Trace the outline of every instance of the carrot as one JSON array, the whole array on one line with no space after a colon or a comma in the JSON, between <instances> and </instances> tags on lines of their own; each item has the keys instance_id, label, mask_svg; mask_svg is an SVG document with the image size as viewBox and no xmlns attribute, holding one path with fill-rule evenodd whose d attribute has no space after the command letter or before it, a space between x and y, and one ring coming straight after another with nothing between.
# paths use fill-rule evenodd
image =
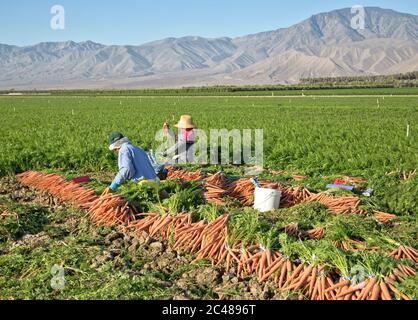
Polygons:
<instances>
[{"instance_id":1,"label":"carrot","mask_svg":"<svg viewBox=\"0 0 418 320\"><path fill-rule=\"evenodd\" d=\"M311 299L314 300L316 300L316 296L319 291L320 284L320 280L319 277L316 277L315 279L315 283L312 295L311 294Z\"/></svg>"},{"instance_id":2,"label":"carrot","mask_svg":"<svg viewBox=\"0 0 418 320\"><path fill-rule=\"evenodd\" d=\"M310 281L308 295L311 296L312 294L312 293L314 286L316 278L317 269L316 267L312 269L311 275L311 279Z\"/></svg>"},{"instance_id":3,"label":"carrot","mask_svg":"<svg viewBox=\"0 0 418 320\"><path fill-rule=\"evenodd\" d=\"M258 266L259 262L261 256L256 259L252 261L250 268L250 273L251 273L256 270L257 266Z\"/></svg>"},{"instance_id":4,"label":"carrot","mask_svg":"<svg viewBox=\"0 0 418 320\"><path fill-rule=\"evenodd\" d=\"M264 274L261 280L261 282L265 281L267 279L283 265L285 261L282 259L277 259L271 266L269 271Z\"/></svg>"},{"instance_id":5,"label":"carrot","mask_svg":"<svg viewBox=\"0 0 418 320\"><path fill-rule=\"evenodd\" d=\"M230 256L231 255L227 254L226 259L226 271L228 272L230 268Z\"/></svg>"},{"instance_id":6,"label":"carrot","mask_svg":"<svg viewBox=\"0 0 418 320\"><path fill-rule=\"evenodd\" d=\"M418 261L418 250L415 249L411 247L407 247L407 245L404 249L411 254L413 261L418 262L417 259Z\"/></svg>"},{"instance_id":7,"label":"carrot","mask_svg":"<svg viewBox=\"0 0 418 320\"><path fill-rule=\"evenodd\" d=\"M227 249L228 253L234 261L238 264L240 263L240 261L238 257L237 257L233 251L233 249L228 249L228 251Z\"/></svg>"},{"instance_id":8,"label":"carrot","mask_svg":"<svg viewBox=\"0 0 418 320\"><path fill-rule=\"evenodd\" d=\"M321 300L325 300L325 275L322 275L321 278L320 292L320 296Z\"/></svg>"},{"instance_id":9,"label":"carrot","mask_svg":"<svg viewBox=\"0 0 418 320\"><path fill-rule=\"evenodd\" d=\"M349 286L351 284L350 280L341 280L341 281L326 289L326 293L327 292L331 291L336 290L345 286Z\"/></svg>"},{"instance_id":10,"label":"carrot","mask_svg":"<svg viewBox=\"0 0 418 320\"><path fill-rule=\"evenodd\" d=\"M308 265L310 266L305 267L304 271L302 272L300 277L297 279L301 278L295 283L290 285L289 287L285 288L285 290L289 290L294 289L296 290L300 288L306 281L310 275L312 271L313 268L312 265Z\"/></svg>"},{"instance_id":11,"label":"carrot","mask_svg":"<svg viewBox=\"0 0 418 320\"><path fill-rule=\"evenodd\" d=\"M224 239L223 241L222 239L218 241L213 247L213 248L209 253L209 257L212 257L217 250L219 250L222 245L224 245Z\"/></svg>"},{"instance_id":12,"label":"carrot","mask_svg":"<svg viewBox=\"0 0 418 320\"><path fill-rule=\"evenodd\" d=\"M381 294L382 300L392 300L389 290L385 282L383 281L380 282Z\"/></svg>"},{"instance_id":13,"label":"carrot","mask_svg":"<svg viewBox=\"0 0 418 320\"><path fill-rule=\"evenodd\" d=\"M288 262L290 261L286 261L286 262L282 267L278 285L279 285L279 288L283 288L282 287L288 268Z\"/></svg>"},{"instance_id":14,"label":"carrot","mask_svg":"<svg viewBox=\"0 0 418 320\"><path fill-rule=\"evenodd\" d=\"M403 265L399 265L398 268L399 268L403 271L405 275L410 276L415 276L415 271L411 268L410 268L407 266Z\"/></svg>"},{"instance_id":15,"label":"carrot","mask_svg":"<svg viewBox=\"0 0 418 320\"><path fill-rule=\"evenodd\" d=\"M291 280L296 280L298 276L302 273L302 270L304 270L306 266L305 264L301 263L295 270L294 268L292 275Z\"/></svg>"},{"instance_id":16,"label":"carrot","mask_svg":"<svg viewBox=\"0 0 418 320\"><path fill-rule=\"evenodd\" d=\"M330 287L332 287L334 284L332 280L328 275L326 278L326 281L329 287L327 289ZM332 291L330 291L330 293L332 300L335 300L335 296L336 296L334 292ZM326 296L328 294L326 289L325 292Z\"/></svg>"},{"instance_id":17,"label":"carrot","mask_svg":"<svg viewBox=\"0 0 418 320\"><path fill-rule=\"evenodd\" d=\"M353 293L359 290L363 289L366 284L365 281L362 282L354 286L350 287L345 291L342 292L336 296L336 298L343 297L348 294Z\"/></svg>"},{"instance_id":18,"label":"carrot","mask_svg":"<svg viewBox=\"0 0 418 320\"><path fill-rule=\"evenodd\" d=\"M263 273L267 257L266 251L263 251L261 258L258 265L258 277L260 280L263 276Z\"/></svg>"},{"instance_id":19,"label":"carrot","mask_svg":"<svg viewBox=\"0 0 418 320\"><path fill-rule=\"evenodd\" d=\"M379 297L381 292L381 288L379 283L377 282L376 282L373 287L372 292L370 299L371 300L378 300Z\"/></svg>"},{"instance_id":20,"label":"carrot","mask_svg":"<svg viewBox=\"0 0 418 320\"><path fill-rule=\"evenodd\" d=\"M153 234L155 228L163 222L165 218L165 215L161 215L153 224L150 228L149 231L150 234Z\"/></svg>"},{"instance_id":21,"label":"carrot","mask_svg":"<svg viewBox=\"0 0 418 320\"><path fill-rule=\"evenodd\" d=\"M224 260L227 256L228 254L229 253L225 250L222 254L217 264L215 265L218 266L224 261Z\"/></svg>"},{"instance_id":22,"label":"carrot","mask_svg":"<svg viewBox=\"0 0 418 320\"><path fill-rule=\"evenodd\" d=\"M375 277L373 277L369 279L366 286L361 290L360 299L360 300L365 299L367 299L369 294L372 290L377 281Z\"/></svg>"},{"instance_id":23,"label":"carrot","mask_svg":"<svg viewBox=\"0 0 418 320\"><path fill-rule=\"evenodd\" d=\"M157 234L158 232L159 231L168 225L172 222L172 219L168 216L166 216L162 221L161 223L156 226L150 234L152 236Z\"/></svg>"},{"instance_id":24,"label":"carrot","mask_svg":"<svg viewBox=\"0 0 418 320\"><path fill-rule=\"evenodd\" d=\"M341 299L346 300L352 300L355 296L354 297L353 293L351 293L347 294L344 298ZM338 298L336 299L340 299L342 298ZM348 290L348 287L347 288Z\"/></svg>"},{"instance_id":25,"label":"carrot","mask_svg":"<svg viewBox=\"0 0 418 320\"><path fill-rule=\"evenodd\" d=\"M396 267L393 271L394 274L400 279L405 280L407 277L407 275L406 275L402 272L403 271L397 268Z\"/></svg>"},{"instance_id":26,"label":"carrot","mask_svg":"<svg viewBox=\"0 0 418 320\"><path fill-rule=\"evenodd\" d=\"M270 249L268 249L266 250L267 266L270 266L272 263L272 258Z\"/></svg>"},{"instance_id":27,"label":"carrot","mask_svg":"<svg viewBox=\"0 0 418 320\"><path fill-rule=\"evenodd\" d=\"M404 300L411 300L410 298L401 292L394 286L390 284L388 284L388 287L401 298Z\"/></svg>"}]
</instances>

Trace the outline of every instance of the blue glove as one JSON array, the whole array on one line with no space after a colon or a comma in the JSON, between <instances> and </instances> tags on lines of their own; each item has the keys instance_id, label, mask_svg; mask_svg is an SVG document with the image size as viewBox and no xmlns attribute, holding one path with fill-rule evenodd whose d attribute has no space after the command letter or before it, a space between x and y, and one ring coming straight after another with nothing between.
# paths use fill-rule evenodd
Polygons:
<instances>
[{"instance_id":1,"label":"blue glove","mask_svg":"<svg viewBox=\"0 0 418 320\"><path fill-rule=\"evenodd\" d=\"M110 188L112 191L116 191L119 187L119 184L118 184L114 182L112 182L111 186L110 184Z\"/></svg>"}]
</instances>

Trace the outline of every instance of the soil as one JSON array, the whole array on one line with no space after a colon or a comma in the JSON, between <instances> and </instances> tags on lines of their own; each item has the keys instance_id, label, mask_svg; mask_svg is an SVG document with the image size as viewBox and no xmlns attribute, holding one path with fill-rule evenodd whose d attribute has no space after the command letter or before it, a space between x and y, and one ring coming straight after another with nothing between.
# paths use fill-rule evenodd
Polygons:
<instances>
[{"instance_id":1,"label":"soil","mask_svg":"<svg viewBox=\"0 0 418 320\"><path fill-rule=\"evenodd\" d=\"M233 300L238 299L255 300L281 300L287 298L282 296L272 283L268 282L261 284L253 276L245 279L238 279L232 270L226 272L224 266L215 267L208 262L203 261L193 264L195 257L189 254L175 251L165 242L151 238L144 231L142 234L124 233L121 228L115 227L103 240L104 250L91 261L90 268L98 268L106 262L112 261L113 268L126 268L126 273L144 275L152 273L161 275L160 287L171 288L175 293L172 298L176 300L201 299L214 299ZM0 178L0 195L18 203L35 204L51 210L75 210L70 205L63 203L45 192L41 192L21 185L12 177ZM55 241L43 232L33 235L26 235L14 242L11 246L19 246L24 245L33 248L41 246L50 241ZM71 228L81 222L72 216L61 221L52 221L51 224L68 224ZM0 254L8 254L4 250Z\"/></svg>"}]
</instances>

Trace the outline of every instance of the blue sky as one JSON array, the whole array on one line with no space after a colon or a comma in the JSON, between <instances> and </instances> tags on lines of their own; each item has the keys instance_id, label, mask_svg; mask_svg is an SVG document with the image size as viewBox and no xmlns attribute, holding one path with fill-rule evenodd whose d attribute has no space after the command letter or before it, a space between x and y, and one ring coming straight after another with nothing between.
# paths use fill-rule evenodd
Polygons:
<instances>
[{"instance_id":1,"label":"blue sky","mask_svg":"<svg viewBox=\"0 0 418 320\"><path fill-rule=\"evenodd\" d=\"M355 5L376 6L418 15L418 0L357 0L353 1L339 0L294 0L288 1L274 0L140 0L27 0L0 0L0 43L27 45L45 41L82 41L89 40L106 44L140 44L169 37L179 37L189 35L196 35L206 37L219 37L224 36L233 37L290 26L307 18L313 14ZM65 29L54 31L50 29L51 7L57 3L65 8Z\"/></svg>"}]
</instances>

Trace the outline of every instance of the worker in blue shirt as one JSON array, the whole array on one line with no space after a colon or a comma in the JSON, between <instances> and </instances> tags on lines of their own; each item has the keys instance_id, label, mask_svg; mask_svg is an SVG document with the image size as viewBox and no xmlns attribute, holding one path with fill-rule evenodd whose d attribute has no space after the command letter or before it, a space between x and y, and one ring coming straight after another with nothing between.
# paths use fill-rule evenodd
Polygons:
<instances>
[{"instance_id":1,"label":"worker in blue shirt","mask_svg":"<svg viewBox=\"0 0 418 320\"><path fill-rule=\"evenodd\" d=\"M109 138L109 150L118 152L118 164L119 170L110 187L111 191L116 191L120 185L128 181L135 181L139 183L145 182L159 186L160 182L146 152L140 148L133 145L126 136L118 132L113 132Z\"/></svg>"}]
</instances>

